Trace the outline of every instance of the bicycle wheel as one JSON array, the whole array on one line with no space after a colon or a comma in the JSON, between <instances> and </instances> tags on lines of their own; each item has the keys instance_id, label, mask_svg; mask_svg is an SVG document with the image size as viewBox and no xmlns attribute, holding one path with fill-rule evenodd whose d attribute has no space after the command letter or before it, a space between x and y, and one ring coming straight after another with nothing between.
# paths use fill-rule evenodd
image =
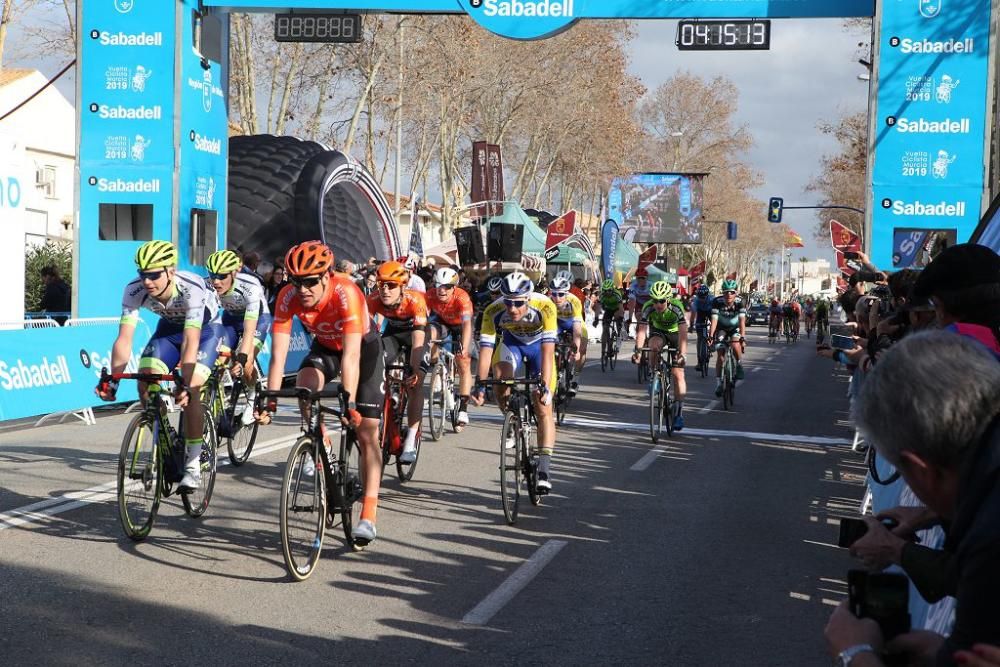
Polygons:
<instances>
[{"instance_id":1,"label":"bicycle wheel","mask_svg":"<svg viewBox=\"0 0 1000 667\"><path fill-rule=\"evenodd\" d=\"M397 476L401 482L407 482L412 479L419 460L419 456L421 447L422 431L418 424L417 430L417 434L415 438L416 456L413 462L409 464L404 464L400 462L400 458L396 456L396 464Z\"/></svg>"},{"instance_id":2,"label":"bicycle wheel","mask_svg":"<svg viewBox=\"0 0 1000 667\"><path fill-rule=\"evenodd\" d=\"M568 389L568 382L565 369L559 371L557 382L557 387L556 394L554 398L554 403L555 417L557 425L562 425L565 418L569 400Z\"/></svg>"},{"instance_id":3,"label":"bicycle wheel","mask_svg":"<svg viewBox=\"0 0 1000 667\"><path fill-rule=\"evenodd\" d=\"M367 545L358 545L353 539L353 526L359 522L363 504L364 492L364 474L361 453L359 444L354 437L345 432L341 435L340 452L340 458L336 465L337 500L341 514L343 532L347 540L356 551Z\"/></svg>"},{"instance_id":4,"label":"bicycle wheel","mask_svg":"<svg viewBox=\"0 0 1000 667\"><path fill-rule=\"evenodd\" d=\"M508 524L512 525L517 521L520 492L521 466L521 426L519 417L513 411L508 411L505 415L500 437L500 475L501 497L502 506L505 518ZM513 444L509 449L506 445L508 438L512 439Z\"/></svg>"},{"instance_id":5,"label":"bicycle wheel","mask_svg":"<svg viewBox=\"0 0 1000 667\"><path fill-rule=\"evenodd\" d=\"M446 395L447 385L445 377L445 365L439 362L432 368L430 384L430 395L427 402L428 417L431 437L434 441L438 441L443 436L446 405Z\"/></svg>"},{"instance_id":6,"label":"bicycle wheel","mask_svg":"<svg viewBox=\"0 0 1000 667\"><path fill-rule=\"evenodd\" d=\"M661 420L665 421L667 436L671 437L674 431L673 422L674 398L672 386L672 378L670 375L671 371L668 369L664 374L664 381L661 382L661 403L662 407Z\"/></svg>"},{"instance_id":7,"label":"bicycle wheel","mask_svg":"<svg viewBox=\"0 0 1000 667\"><path fill-rule=\"evenodd\" d=\"M708 375L710 356L706 337L702 337L699 343L699 347L698 351L700 371L702 378L707 377Z\"/></svg>"},{"instance_id":8,"label":"bicycle wheel","mask_svg":"<svg viewBox=\"0 0 1000 667\"><path fill-rule=\"evenodd\" d=\"M223 419L230 419L229 432L226 442L230 463L234 466L240 466L249 459L257 436L259 425L255 417L249 424L245 423L244 414L248 409L252 416L255 407L249 399L250 395L247 386L242 382L238 381L233 385L230 401L230 408L224 412ZM259 378L256 383L255 395L258 395L262 388Z\"/></svg>"},{"instance_id":9,"label":"bicycle wheel","mask_svg":"<svg viewBox=\"0 0 1000 667\"><path fill-rule=\"evenodd\" d=\"M733 395L732 390L734 372L731 352L728 352L724 363L722 374L723 386L723 406L725 410L729 410L732 406L732 399Z\"/></svg>"},{"instance_id":10,"label":"bicycle wheel","mask_svg":"<svg viewBox=\"0 0 1000 667\"><path fill-rule=\"evenodd\" d=\"M602 339L601 361L601 371L605 373L609 357L609 342L607 338Z\"/></svg>"},{"instance_id":11,"label":"bicycle wheel","mask_svg":"<svg viewBox=\"0 0 1000 667\"><path fill-rule=\"evenodd\" d=\"M119 516L125 534L132 540L139 541L148 536L158 511L162 490L162 467L156 440L154 423L145 413L135 416L126 429L119 456L117 479L117 492Z\"/></svg>"},{"instance_id":12,"label":"bicycle wheel","mask_svg":"<svg viewBox=\"0 0 1000 667\"><path fill-rule=\"evenodd\" d=\"M532 505L536 506L540 504L541 500L541 495L538 491L537 487L538 477L537 473L538 463L538 457L537 436L538 432L536 423L521 439L522 444L521 448L522 469L525 483L527 487L529 499Z\"/></svg>"},{"instance_id":13,"label":"bicycle wheel","mask_svg":"<svg viewBox=\"0 0 1000 667\"><path fill-rule=\"evenodd\" d=\"M660 386L662 383L662 378L659 371L652 371L651 385L649 389L649 423L651 439L653 443L657 443L663 427L662 418L663 413L662 408L662 394Z\"/></svg>"},{"instance_id":14,"label":"bicycle wheel","mask_svg":"<svg viewBox=\"0 0 1000 667\"><path fill-rule=\"evenodd\" d=\"M283 477L280 504L280 530L284 562L291 577L298 581L304 581L311 574L320 557L326 528L326 486L322 460L317 450L315 441L309 436L301 436L292 447L288 457Z\"/></svg>"},{"instance_id":15,"label":"bicycle wheel","mask_svg":"<svg viewBox=\"0 0 1000 667\"><path fill-rule=\"evenodd\" d=\"M212 495L216 478L217 468L218 441L215 428L215 424L208 409L204 407L203 420L203 437L202 452L200 461L201 471L201 478L198 488L181 496L186 513L193 518L201 517L208 508Z\"/></svg>"},{"instance_id":16,"label":"bicycle wheel","mask_svg":"<svg viewBox=\"0 0 1000 667\"><path fill-rule=\"evenodd\" d=\"M619 340L617 335L613 335L613 337L609 339L609 365L612 371L615 369L619 347Z\"/></svg>"}]
</instances>

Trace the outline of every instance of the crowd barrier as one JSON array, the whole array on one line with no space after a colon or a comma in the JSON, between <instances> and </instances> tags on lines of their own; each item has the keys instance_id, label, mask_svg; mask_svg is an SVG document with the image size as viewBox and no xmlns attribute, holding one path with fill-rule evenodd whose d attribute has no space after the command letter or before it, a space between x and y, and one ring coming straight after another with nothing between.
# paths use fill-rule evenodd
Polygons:
<instances>
[{"instance_id":1,"label":"crowd barrier","mask_svg":"<svg viewBox=\"0 0 1000 667\"><path fill-rule=\"evenodd\" d=\"M5 329L0 322L0 421L58 413L74 414L87 423L93 423L92 408L103 404L94 393L103 366L110 369L111 349L118 332L118 317L67 320L66 326L58 326L53 320L28 320L16 324L29 328ZM308 351L312 339L295 319L286 368L293 373ZM133 340L133 351L126 370L133 371L137 367L139 355L151 335L151 329L140 319ZM122 382L117 399L122 402L138 400L135 382ZM269 345L265 345L259 360L266 373L270 361Z\"/></svg>"}]
</instances>

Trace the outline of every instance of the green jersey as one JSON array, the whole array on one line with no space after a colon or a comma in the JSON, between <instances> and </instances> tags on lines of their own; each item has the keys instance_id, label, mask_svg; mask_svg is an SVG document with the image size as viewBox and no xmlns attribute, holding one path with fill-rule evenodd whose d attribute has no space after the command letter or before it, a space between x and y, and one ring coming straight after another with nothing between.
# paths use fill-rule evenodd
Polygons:
<instances>
[{"instance_id":1,"label":"green jersey","mask_svg":"<svg viewBox=\"0 0 1000 667\"><path fill-rule=\"evenodd\" d=\"M623 306L625 301L624 296L619 289L613 289L608 291L602 291L599 298L599 301L603 310L608 311L616 311Z\"/></svg>"},{"instance_id":2,"label":"green jersey","mask_svg":"<svg viewBox=\"0 0 1000 667\"><path fill-rule=\"evenodd\" d=\"M824 300L816 303L815 310L815 314L817 319L827 319L829 316L829 304Z\"/></svg>"},{"instance_id":3,"label":"green jersey","mask_svg":"<svg viewBox=\"0 0 1000 667\"><path fill-rule=\"evenodd\" d=\"M685 313L683 305L679 299L671 298L666 301L666 309L661 312L656 309L653 300L648 301L643 308L643 315L651 328L657 330L667 333L677 333L680 323L685 320Z\"/></svg>"}]
</instances>

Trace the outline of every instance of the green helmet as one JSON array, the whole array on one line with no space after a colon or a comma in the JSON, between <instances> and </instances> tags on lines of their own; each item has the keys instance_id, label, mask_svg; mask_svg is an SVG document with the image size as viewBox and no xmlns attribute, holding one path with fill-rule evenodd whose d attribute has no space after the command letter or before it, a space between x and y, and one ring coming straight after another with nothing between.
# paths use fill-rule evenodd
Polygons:
<instances>
[{"instance_id":1,"label":"green helmet","mask_svg":"<svg viewBox=\"0 0 1000 667\"><path fill-rule=\"evenodd\" d=\"M153 240L143 244L136 252L134 260L139 270L144 271L150 269L176 266L178 263L178 251L172 242L157 240Z\"/></svg>"},{"instance_id":2,"label":"green helmet","mask_svg":"<svg viewBox=\"0 0 1000 667\"><path fill-rule=\"evenodd\" d=\"M721 288L723 292L728 291L734 291L738 290L738 285L736 281L732 279L726 279L722 284Z\"/></svg>"},{"instance_id":3,"label":"green helmet","mask_svg":"<svg viewBox=\"0 0 1000 667\"><path fill-rule=\"evenodd\" d=\"M614 284L613 280L609 279L602 280L601 289L604 291L609 291L614 289Z\"/></svg>"},{"instance_id":4,"label":"green helmet","mask_svg":"<svg viewBox=\"0 0 1000 667\"><path fill-rule=\"evenodd\" d=\"M206 259L205 266L210 273L221 274L227 274L239 270L242 264L240 257L234 252L230 250L221 250L213 253Z\"/></svg>"},{"instance_id":5,"label":"green helmet","mask_svg":"<svg viewBox=\"0 0 1000 667\"><path fill-rule=\"evenodd\" d=\"M663 300L670 298L673 294L673 290L670 284L665 280L660 280L653 284L649 291L649 294L652 299Z\"/></svg>"}]
</instances>

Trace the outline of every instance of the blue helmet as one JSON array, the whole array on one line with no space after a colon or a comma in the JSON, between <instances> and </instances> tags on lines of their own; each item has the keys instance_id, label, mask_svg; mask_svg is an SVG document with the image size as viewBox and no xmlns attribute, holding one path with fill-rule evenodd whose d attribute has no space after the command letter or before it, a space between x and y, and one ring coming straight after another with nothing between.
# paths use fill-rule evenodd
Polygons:
<instances>
[{"instance_id":1,"label":"blue helmet","mask_svg":"<svg viewBox=\"0 0 1000 667\"><path fill-rule=\"evenodd\" d=\"M705 297L710 294L710 290L708 286L702 283L697 289L696 293L698 296Z\"/></svg>"}]
</instances>

